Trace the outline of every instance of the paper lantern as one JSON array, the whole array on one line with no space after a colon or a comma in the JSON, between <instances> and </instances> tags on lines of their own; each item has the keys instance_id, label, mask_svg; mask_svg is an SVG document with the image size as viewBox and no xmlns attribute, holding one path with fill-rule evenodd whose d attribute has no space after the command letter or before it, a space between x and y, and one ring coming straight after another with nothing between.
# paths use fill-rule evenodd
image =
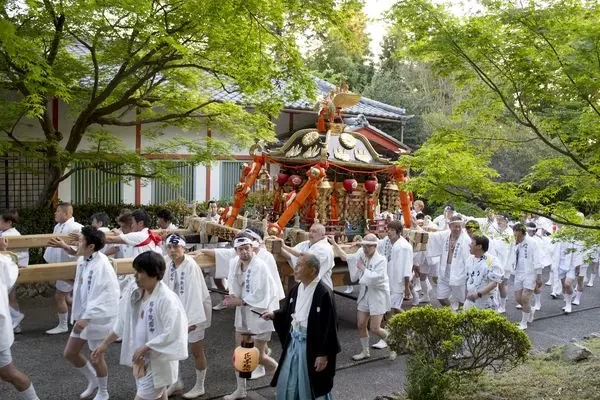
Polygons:
<instances>
[{"instance_id":1,"label":"paper lantern","mask_svg":"<svg viewBox=\"0 0 600 400\"><path fill-rule=\"evenodd\" d=\"M252 338L248 335L243 335L241 345L234 350L233 357L233 363L235 368L239 373L239 377L247 379L251 377L251 373L257 368L259 362L260 352L254 345Z\"/></svg>"},{"instance_id":2,"label":"paper lantern","mask_svg":"<svg viewBox=\"0 0 600 400\"><path fill-rule=\"evenodd\" d=\"M277 176L277 183L281 186L285 185L288 181L289 177L289 175L284 173L278 173Z\"/></svg>"},{"instance_id":3,"label":"paper lantern","mask_svg":"<svg viewBox=\"0 0 600 400\"><path fill-rule=\"evenodd\" d=\"M377 177L375 176L371 176L366 180L364 185L365 189L368 193L373 193L376 191L378 183Z\"/></svg>"},{"instance_id":4,"label":"paper lantern","mask_svg":"<svg viewBox=\"0 0 600 400\"><path fill-rule=\"evenodd\" d=\"M288 183L293 186L296 187L300 186L302 182L302 178L298 175L291 175L288 180Z\"/></svg>"},{"instance_id":5,"label":"paper lantern","mask_svg":"<svg viewBox=\"0 0 600 400\"><path fill-rule=\"evenodd\" d=\"M357 179L350 178L344 180L343 185L344 189L349 193L351 193L357 188L358 184L356 180Z\"/></svg>"}]
</instances>

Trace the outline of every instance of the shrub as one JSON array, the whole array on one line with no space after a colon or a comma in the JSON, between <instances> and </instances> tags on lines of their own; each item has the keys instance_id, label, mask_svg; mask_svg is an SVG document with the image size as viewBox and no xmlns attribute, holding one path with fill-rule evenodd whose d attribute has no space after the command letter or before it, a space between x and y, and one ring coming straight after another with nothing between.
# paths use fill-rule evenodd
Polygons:
<instances>
[{"instance_id":1,"label":"shrub","mask_svg":"<svg viewBox=\"0 0 600 400\"><path fill-rule=\"evenodd\" d=\"M455 314L447 307L437 309L427 306L411 310L394 316L388 325L390 332L388 340L391 349L398 352L406 351L409 355L406 391L410 400L440 400L446 398L447 393L457 388L461 380L467 378L475 379L489 367L495 371L512 368L525 361L531 346L528 336L513 323L494 311L473 309Z\"/></svg>"}]
</instances>

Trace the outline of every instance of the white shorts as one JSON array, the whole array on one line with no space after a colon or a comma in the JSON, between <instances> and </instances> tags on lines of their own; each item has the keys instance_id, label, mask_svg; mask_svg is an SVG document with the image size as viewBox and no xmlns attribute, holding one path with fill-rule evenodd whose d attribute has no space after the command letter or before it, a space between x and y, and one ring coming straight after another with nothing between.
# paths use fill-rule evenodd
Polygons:
<instances>
[{"instance_id":1,"label":"white shorts","mask_svg":"<svg viewBox=\"0 0 600 400\"><path fill-rule=\"evenodd\" d=\"M57 290L62 292L64 293L68 293L73 291L73 281L70 281L58 280L55 282L55 286Z\"/></svg>"},{"instance_id":2,"label":"white shorts","mask_svg":"<svg viewBox=\"0 0 600 400\"><path fill-rule=\"evenodd\" d=\"M4 368L5 367L12 363L12 357L10 348L6 348L8 349L0 350L0 368Z\"/></svg>"},{"instance_id":3,"label":"white shorts","mask_svg":"<svg viewBox=\"0 0 600 400\"><path fill-rule=\"evenodd\" d=\"M99 347L103 340L92 340L82 339L81 337L81 333L82 335L83 331L79 333L75 333L73 329L72 328L70 335L70 337L81 339L86 341L89 349L92 351L96 350Z\"/></svg>"},{"instance_id":4,"label":"white shorts","mask_svg":"<svg viewBox=\"0 0 600 400\"><path fill-rule=\"evenodd\" d=\"M195 343L200 341L204 339L205 335L205 329L201 328L197 328L193 330L188 332L188 343Z\"/></svg>"},{"instance_id":5,"label":"white shorts","mask_svg":"<svg viewBox=\"0 0 600 400\"><path fill-rule=\"evenodd\" d=\"M587 275L588 267L588 265L581 265L579 269L578 277L584 277L584 279Z\"/></svg>"},{"instance_id":6,"label":"white shorts","mask_svg":"<svg viewBox=\"0 0 600 400\"><path fill-rule=\"evenodd\" d=\"M536 286L536 276L534 275L515 275L514 283L513 285L514 291L522 290L523 289L534 290Z\"/></svg>"},{"instance_id":7,"label":"white shorts","mask_svg":"<svg viewBox=\"0 0 600 400\"><path fill-rule=\"evenodd\" d=\"M136 396L137 396L145 400L150 400L161 399L163 392L166 388L165 387L157 388L154 387L153 377L151 369L149 363L146 368L148 368L145 376L141 378L136 378L136 388L137 386Z\"/></svg>"},{"instance_id":8,"label":"white shorts","mask_svg":"<svg viewBox=\"0 0 600 400\"><path fill-rule=\"evenodd\" d=\"M560 269L558 271L558 275L559 279L575 279L575 271L572 269L571 269L567 271Z\"/></svg>"},{"instance_id":9,"label":"white shorts","mask_svg":"<svg viewBox=\"0 0 600 400\"><path fill-rule=\"evenodd\" d=\"M254 340L258 340L266 342L268 342L271 340L272 332L263 332L265 333L255 334L253 336ZM236 333L241 334L245 334L250 332L244 331L240 331L236 330Z\"/></svg>"},{"instance_id":10,"label":"white shorts","mask_svg":"<svg viewBox=\"0 0 600 400\"><path fill-rule=\"evenodd\" d=\"M390 310L390 292L383 290L378 290L368 289L366 294L358 301L357 307L358 311L371 314L371 316L382 315Z\"/></svg>"},{"instance_id":11,"label":"white shorts","mask_svg":"<svg viewBox=\"0 0 600 400\"><path fill-rule=\"evenodd\" d=\"M397 310L400 310L404 300L404 293L399 293L391 292L390 295L390 307Z\"/></svg>"},{"instance_id":12,"label":"white shorts","mask_svg":"<svg viewBox=\"0 0 600 400\"><path fill-rule=\"evenodd\" d=\"M443 299L448 299L452 298L460 303L464 303L466 298L466 289L465 285L449 285L449 282L443 279L439 279L437 287L437 296L438 300Z\"/></svg>"}]
</instances>

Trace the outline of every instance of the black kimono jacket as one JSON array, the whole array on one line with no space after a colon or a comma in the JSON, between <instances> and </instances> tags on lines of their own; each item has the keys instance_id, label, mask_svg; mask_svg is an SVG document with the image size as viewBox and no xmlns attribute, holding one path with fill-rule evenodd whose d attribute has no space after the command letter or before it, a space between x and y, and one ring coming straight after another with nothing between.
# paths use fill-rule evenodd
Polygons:
<instances>
[{"instance_id":1,"label":"black kimono jacket","mask_svg":"<svg viewBox=\"0 0 600 400\"><path fill-rule=\"evenodd\" d=\"M327 394L332 390L334 377L336 369L336 355L342 350L337 335L337 317L333 301L333 293L320 281L315 289L307 323L307 358L308 372L313 395L313 399ZM283 346L283 350L279 365L270 386L276 386L280 371L286 356L288 344L291 339L291 329L292 315L295 309L299 285L296 285L290 292L281 309L275 312L274 326ZM316 358L321 356L327 356L328 360L326 368L320 372L315 371L314 366Z\"/></svg>"}]
</instances>

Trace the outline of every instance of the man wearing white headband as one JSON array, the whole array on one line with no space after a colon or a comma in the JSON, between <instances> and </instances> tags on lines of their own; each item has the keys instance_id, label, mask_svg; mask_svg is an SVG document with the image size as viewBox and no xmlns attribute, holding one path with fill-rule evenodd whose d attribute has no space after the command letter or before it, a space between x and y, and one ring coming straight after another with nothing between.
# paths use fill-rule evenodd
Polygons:
<instances>
[{"instance_id":1,"label":"man wearing white headband","mask_svg":"<svg viewBox=\"0 0 600 400\"><path fill-rule=\"evenodd\" d=\"M265 247L260 234L250 229L242 230L252 239L254 248L257 256L266 264L271 275L277 287L279 300L285 298L285 292L284 292L276 262L274 257ZM214 249L200 249L189 254L193 256L200 254L205 254L215 258L215 269L214 276L215 280L226 279L229 273L229 267L232 262L237 256L234 248L218 248ZM217 311L227 308L222 304L219 304L212 308ZM253 379L262 373L259 368L253 374Z\"/></svg>"},{"instance_id":2,"label":"man wearing white headband","mask_svg":"<svg viewBox=\"0 0 600 400\"><path fill-rule=\"evenodd\" d=\"M292 248L288 246L281 239L283 251L282 254L289 260L294 268L299 256L304 253L309 253L314 255L319 259L320 263L319 277L327 287L333 290L333 284L331 276L334 265L334 254L331 246L328 242L325 236L325 227L321 224L315 223L310 227L309 234L309 240L301 242Z\"/></svg>"},{"instance_id":3,"label":"man wearing white headband","mask_svg":"<svg viewBox=\"0 0 600 400\"><path fill-rule=\"evenodd\" d=\"M361 247L355 254L347 254L335 241L332 237L327 238L333 247L335 254L343 260L347 261L351 281L360 283L360 291L357 301L357 325L362 349L361 353L352 356L353 360L358 361L370 357L368 325L370 319L370 331L385 341L389 333L381 327L382 318L390 308L390 296L389 281L387 271L387 259L377 251L378 238L373 234L367 234L361 242Z\"/></svg>"},{"instance_id":4,"label":"man wearing white headband","mask_svg":"<svg viewBox=\"0 0 600 400\"><path fill-rule=\"evenodd\" d=\"M236 345L240 345L242 340L242 334L249 333L254 335L255 346L259 349L260 353L259 363L263 365L268 373L273 374L277 368L277 362L267 355L266 350L267 344L274 329L273 322L265 320L259 317L266 312L272 312L279 309L279 296L277 287L265 263L256 255L254 247L254 239L244 232L237 234L232 243L238 257L231 260L228 278L229 286L229 295L225 297L224 303L227 307L236 309L235 315ZM237 388L233 393L224 397L225 400L233 400L246 398L246 379L237 376Z\"/></svg>"},{"instance_id":5,"label":"man wearing white headband","mask_svg":"<svg viewBox=\"0 0 600 400\"><path fill-rule=\"evenodd\" d=\"M181 396L186 399L192 399L201 396L205 393L204 385L206 373L207 363L204 348L205 329L210 328L212 308L210 295L201 270L193 257L185 254L185 239L178 235L170 235L165 242L168 254L165 258L165 262L167 270L162 281L174 292L179 296L185 310L188 321L188 339L195 362L196 382L193 388ZM179 377L176 383L170 386L167 391L168 397L183 390L184 385Z\"/></svg>"},{"instance_id":6,"label":"man wearing white headband","mask_svg":"<svg viewBox=\"0 0 600 400\"><path fill-rule=\"evenodd\" d=\"M427 255L429 258L440 257L437 298L443 306L450 306L450 298L457 302L460 308L465 301L466 263L470 255L470 238L463 229L463 223L460 216L452 216L449 221L450 231L434 232L430 233L428 238Z\"/></svg>"}]
</instances>

